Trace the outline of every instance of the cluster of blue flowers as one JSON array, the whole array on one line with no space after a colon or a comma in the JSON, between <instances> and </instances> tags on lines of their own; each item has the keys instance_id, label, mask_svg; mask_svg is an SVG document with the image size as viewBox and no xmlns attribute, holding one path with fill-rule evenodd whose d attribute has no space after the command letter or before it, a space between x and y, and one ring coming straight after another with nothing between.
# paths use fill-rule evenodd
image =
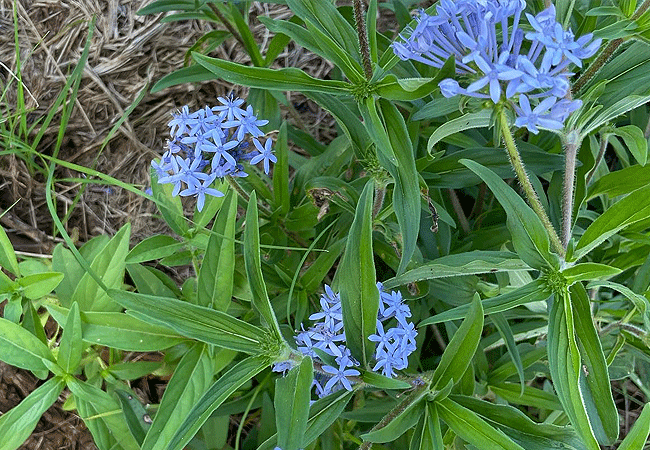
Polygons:
<instances>
[{"instance_id":1,"label":"cluster of blue flowers","mask_svg":"<svg viewBox=\"0 0 650 450\"><path fill-rule=\"evenodd\" d=\"M317 373L314 379L315 392L319 397L323 397L342 388L351 390L351 378L361 374L356 368L359 364L345 344L345 336L340 295L333 292L329 286L325 285L325 293L320 297L321 311L311 315L308 319L317 321L307 330L300 331L295 337L298 350L316 360L320 360L319 351L334 359L336 366L323 363L321 373ZM376 363L372 370L377 372L380 368L383 375L391 378L396 375L394 370L405 369L408 365L408 357L416 348L417 332L412 322L406 321L411 315L410 307L402 301L401 292L385 292L381 283L377 283L380 299L376 333L368 337L376 344L374 356ZM290 368L293 363L286 361L274 365L273 371L284 371ZM384 324L392 319L393 326L387 329Z\"/></svg>"},{"instance_id":2,"label":"cluster of blue flowers","mask_svg":"<svg viewBox=\"0 0 650 450\"><path fill-rule=\"evenodd\" d=\"M554 130L560 130L567 117L581 106L581 101L567 99L570 89L569 78L574 74L568 71L570 63L582 68L582 60L594 56L600 45L601 39L592 40L592 34L587 34L576 39L571 30L564 30L557 20L553 4L535 16L526 14L530 29L525 32L520 26L520 20L526 5L525 0L440 0L436 8L436 15L429 15L423 11L418 15L416 27L407 29L401 34L402 42L393 42L393 50L403 60L409 59L440 68L451 55L455 58L456 73L468 82L464 88L455 79L444 79L439 85L443 96L449 98L460 94L490 100L496 105L504 98L511 103L517 116L515 126L528 128L530 132L538 134L538 127Z\"/></svg>"},{"instance_id":3,"label":"cluster of blue flowers","mask_svg":"<svg viewBox=\"0 0 650 450\"><path fill-rule=\"evenodd\" d=\"M240 177L248 176L241 163L245 161L253 165L263 161L265 174L269 174L270 162L278 162L272 150L272 139L267 139L263 146L259 140L265 134L258 128L265 125L269 121L257 119L250 104L246 109L242 109L243 99L231 96L218 98L221 105L190 112L188 106L183 106L179 112L172 114L173 118L169 123L171 139L167 141L167 149L160 160L151 163L157 174L158 183L174 184L172 195L191 196L197 197L197 207L200 212L203 208L206 195L223 196L222 192L209 186L218 179L222 179L227 176ZM255 149L249 151L248 136L252 139Z\"/></svg>"}]
</instances>

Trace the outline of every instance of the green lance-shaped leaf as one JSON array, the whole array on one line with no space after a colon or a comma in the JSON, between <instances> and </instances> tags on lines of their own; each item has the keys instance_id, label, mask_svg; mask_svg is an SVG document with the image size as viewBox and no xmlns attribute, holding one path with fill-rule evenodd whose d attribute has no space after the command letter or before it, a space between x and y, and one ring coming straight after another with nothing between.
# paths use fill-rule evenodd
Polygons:
<instances>
[{"instance_id":1,"label":"green lance-shaped leaf","mask_svg":"<svg viewBox=\"0 0 650 450\"><path fill-rule=\"evenodd\" d=\"M0 266L5 268L16 276L20 276L20 271L13 247L3 227L0 225Z\"/></svg>"},{"instance_id":2,"label":"green lance-shaped leaf","mask_svg":"<svg viewBox=\"0 0 650 450\"><path fill-rule=\"evenodd\" d=\"M482 304L477 293L473 299L466 317L452 338L445 350L437 367L432 376L432 386L440 388L444 387L451 381L455 384L460 380L471 362L480 340L483 327L484 314Z\"/></svg>"},{"instance_id":3,"label":"green lance-shaped leaf","mask_svg":"<svg viewBox=\"0 0 650 450\"><path fill-rule=\"evenodd\" d=\"M538 301L545 301L552 294L547 290L546 283L543 279L537 279L512 291L482 301L485 314L492 314L506 311L521 305ZM464 317L472 304L467 304L456 307L434 316L428 318L422 321L418 326L423 326L431 324L460 319Z\"/></svg>"},{"instance_id":4,"label":"green lance-shaped leaf","mask_svg":"<svg viewBox=\"0 0 650 450\"><path fill-rule=\"evenodd\" d=\"M128 254L126 258L126 263L129 264L144 262L164 258L177 252L184 244L170 236L164 235L156 235L145 239L136 245Z\"/></svg>"},{"instance_id":5,"label":"green lance-shaped leaf","mask_svg":"<svg viewBox=\"0 0 650 450\"><path fill-rule=\"evenodd\" d=\"M425 395L427 391L424 389L416 394L412 401L403 409L393 416L389 417L390 413L379 423L376 429L362 435L361 438L365 441L376 443L382 443L394 441L407 431L416 425L426 408L426 404Z\"/></svg>"},{"instance_id":6,"label":"green lance-shaped leaf","mask_svg":"<svg viewBox=\"0 0 650 450\"><path fill-rule=\"evenodd\" d=\"M155 170L152 167L150 171L152 194L156 200L156 204L162 216L165 221L175 233L181 236L188 236L189 227L183 211L183 207L179 196L172 196L173 186L167 183L163 184L158 183L158 178ZM170 75L175 75L175 73Z\"/></svg>"},{"instance_id":7,"label":"green lance-shaped leaf","mask_svg":"<svg viewBox=\"0 0 650 450\"><path fill-rule=\"evenodd\" d=\"M117 400L106 392L93 385L75 378L69 378L66 385L74 395L77 408L79 414L92 434L95 442L99 448L121 448L125 450L140 450L138 443L130 431Z\"/></svg>"},{"instance_id":8,"label":"green lance-shaped leaf","mask_svg":"<svg viewBox=\"0 0 650 450\"><path fill-rule=\"evenodd\" d=\"M17 279L17 283L22 289L23 296L29 299L36 300L50 293L60 284L64 277L64 274L57 272L44 272L25 276Z\"/></svg>"},{"instance_id":9,"label":"green lance-shaped leaf","mask_svg":"<svg viewBox=\"0 0 650 450\"><path fill-rule=\"evenodd\" d=\"M385 288L390 289L402 285L419 281L465 275L526 270L533 270L514 253L503 251L485 251L477 250L458 254L444 256L422 265L403 274L387 280L383 284Z\"/></svg>"},{"instance_id":10,"label":"green lance-shaped leaf","mask_svg":"<svg viewBox=\"0 0 650 450\"><path fill-rule=\"evenodd\" d=\"M268 358L263 356L258 356L254 357L250 357L241 361L218 379L205 393L194 406L176 432L167 446L166 450L181 450L191 439L215 410L233 393L241 386L257 374L269 364Z\"/></svg>"},{"instance_id":11,"label":"green lance-shaped leaf","mask_svg":"<svg viewBox=\"0 0 650 450\"><path fill-rule=\"evenodd\" d=\"M641 166L645 166L647 161L648 141L643 132L640 128L634 125L628 125L614 129L613 133L622 138L630 152Z\"/></svg>"},{"instance_id":12,"label":"green lance-shaped leaf","mask_svg":"<svg viewBox=\"0 0 650 450\"><path fill-rule=\"evenodd\" d=\"M484 450L524 450L521 446L516 443L500 430L493 427L473 411L460 405L448 397L436 402L436 407L443 421L460 437L477 448Z\"/></svg>"},{"instance_id":13,"label":"green lance-shaped leaf","mask_svg":"<svg viewBox=\"0 0 650 450\"><path fill-rule=\"evenodd\" d=\"M84 344L82 338L82 329L79 308L76 302L74 302L68 313L63 332L59 346L59 350L57 359L59 365L66 373L71 374L76 370L80 363Z\"/></svg>"},{"instance_id":14,"label":"green lance-shaped leaf","mask_svg":"<svg viewBox=\"0 0 650 450\"><path fill-rule=\"evenodd\" d=\"M123 313L90 312L81 314L82 339L89 343L129 351L149 352L162 350L173 346L182 342L185 338L164 326L153 324L148 320L143 321ZM61 326L65 323L68 313L68 309L52 305L46 305L47 310Z\"/></svg>"},{"instance_id":15,"label":"green lance-shaped leaf","mask_svg":"<svg viewBox=\"0 0 650 450\"><path fill-rule=\"evenodd\" d=\"M536 269L555 268L559 266L558 256L550 252L547 232L539 218L535 213L517 193L492 171L479 164L469 160L459 161L466 166L480 177L489 187L507 213L507 225L512 237L512 241L517 253L527 264Z\"/></svg>"},{"instance_id":16,"label":"green lance-shaped leaf","mask_svg":"<svg viewBox=\"0 0 650 450\"><path fill-rule=\"evenodd\" d=\"M297 450L303 447L303 442L308 420L313 376L313 367L311 358L306 357L285 376L276 380L275 398L274 402L276 414L277 445L284 450Z\"/></svg>"},{"instance_id":17,"label":"green lance-shaped leaf","mask_svg":"<svg viewBox=\"0 0 650 450\"><path fill-rule=\"evenodd\" d=\"M107 288L120 288L123 282L127 255L129 251L130 226L127 222L99 252L94 258L90 266L93 271L101 278ZM80 311L120 311L121 309L98 284L89 273L85 273L78 284L72 297L72 301L78 303Z\"/></svg>"},{"instance_id":18,"label":"green lance-shaped leaf","mask_svg":"<svg viewBox=\"0 0 650 450\"><path fill-rule=\"evenodd\" d=\"M49 368L44 361L55 362L53 355L49 348L35 336L20 326L4 318L0 318L0 360L8 364L28 370L37 371L45 371Z\"/></svg>"},{"instance_id":19,"label":"green lance-shaped leaf","mask_svg":"<svg viewBox=\"0 0 650 450\"><path fill-rule=\"evenodd\" d=\"M55 377L49 380L32 392L15 407L0 416L0 450L11 450L18 449L32 433L43 413L52 406L65 387L65 383L61 377Z\"/></svg>"},{"instance_id":20,"label":"green lance-shaped leaf","mask_svg":"<svg viewBox=\"0 0 650 450\"><path fill-rule=\"evenodd\" d=\"M458 132L473 128L481 128L488 127L491 123L491 119L492 111L488 109L483 109L479 112L473 113L468 113L462 116L444 123L441 126L437 127L428 140L427 149L429 153L433 153L434 146L441 140Z\"/></svg>"},{"instance_id":21,"label":"green lance-shaped leaf","mask_svg":"<svg viewBox=\"0 0 650 450\"><path fill-rule=\"evenodd\" d=\"M334 80L322 80L312 77L301 70L291 67L277 70L258 67L251 67L223 60L208 57L195 52L193 56L197 63L204 67L217 77L228 81L255 88L288 91L313 92L319 92L331 95L349 95L353 86L346 82Z\"/></svg>"},{"instance_id":22,"label":"green lance-shaped leaf","mask_svg":"<svg viewBox=\"0 0 650 450\"><path fill-rule=\"evenodd\" d=\"M556 293L552 301L549 316L548 339L548 354L549 366L555 390L571 423L578 433L588 450L596 450L600 448L597 442L583 401L580 380L582 369L580 353L576 342L575 329L571 301L568 291Z\"/></svg>"},{"instance_id":23,"label":"green lance-shaped leaf","mask_svg":"<svg viewBox=\"0 0 650 450\"><path fill-rule=\"evenodd\" d=\"M574 265L565 269L561 272L570 287L571 286L578 282L609 278L622 272L621 269L598 263L587 262Z\"/></svg>"},{"instance_id":24,"label":"green lance-shaped leaf","mask_svg":"<svg viewBox=\"0 0 650 450\"><path fill-rule=\"evenodd\" d=\"M290 206L289 168L289 156L288 141L287 122L282 122L275 145L275 150L277 161L274 166L273 173L273 185L274 201L275 207L280 209L280 213L285 215L289 212Z\"/></svg>"},{"instance_id":25,"label":"green lance-shaped leaf","mask_svg":"<svg viewBox=\"0 0 650 450\"><path fill-rule=\"evenodd\" d=\"M253 191L249 200L246 216L246 224L244 232L244 260L246 273L253 298L253 305L260 315L262 319L274 332L278 337L282 337L278 322L270 302L262 274L261 267L259 225L256 191Z\"/></svg>"},{"instance_id":26,"label":"green lance-shaped leaf","mask_svg":"<svg viewBox=\"0 0 650 450\"><path fill-rule=\"evenodd\" d=\"M600 244L619 231L628 226L645 219L650 215L650 186L646 186L638 189L615 203L600 216L587 228L577 244L572 257L577 260L584 256Z\"/></svg>"},{"instance_id":27,"label":"green lance-shaped leaf","mask_svg":"<svg viewBox=\"0 0 650 450\"><path fill-rule=\"evenodd\" d=\"M151 426L151 419L143 405L134 395L124 390L116 389L115 393L122 406L122 411L127 425L133 436L141 446L146 436L147 431Z\"/></svg>"},{"instance_id":28,"label":"green lance-shaped leaf","mask_svg":"<svg viewBox=\"0 0 650 450\"><path fill-rule=\"evenodd\" d=\"M629 433L621 443L618 448L618 450L641 450L645 448L650 431L650 404L646 404L643 409L641 415L638 417Z\"/></svg>"},{"instance_id":29,"label":"green lance-shaped leaf","mask_svg":"<svg viewBox=\"0 0 650 450\"><path fill-rule=\"evenodd\" d=\"M472 410L489 423L500 429L512 439L527 450L548 450L554 448L570 450L580 450L584 448L574 430L566 426L558 426L548 423L536 423L515 407L508 405L499 405L472 397L456 395L451 395L450 399L462 406Z\"/></svg>"},{"instance_id":30,"label":"green lance-shaped leaf","mask_svg":"<svg viewBox=\"0 0 650 450\"><path fill-rule=\"evenodd\" d=\"M376 331L376 323L379 306L379 294L376 284L376 276L372 244L372 209L374 184L371 179L365 186L358 202L354 220L351 226L346 245L346 249L338 270L344 326L346 337L346 344L351 351L353 356L365 366L372 357L375 345L367 338Z\"/></svg>"},{"instance_id":31,"label":"green lance-shaped leaf","mask_svg":"<svg viewBox=\"0 0 650 450\"><path fill-rule=\"evenodd\" d=\"M202 264L199 273L197 291L199 305L213 308L225 312L230 304L233 290L235 262L235 226L237 217L237 197L234 190L230 190L223 201L222 206L214 222Z\"/></svg>"},{"instance_id":32,"label":"green lance-shaped leaf","mask_svg":"<svg viewBox=\"0 0 650 450\"><path fill-rule=\"evenodd\" d=\"M147 318L158 324L164 325L184 336L214 345L251 354L259 354L261 350L260 339L265 335L264 330L222 312L170 298L162 298L124 291L113 290L108 291L115 301L134 313L135 317L140 319Z\"/></svg>"},{"instance_id":33,"label":"green lance-shaped leaf","mask_svg":"<svg viewBox=\"0 0 650 450\"><path fill-rule=\"evenodd\" d=\"M583 285L579 283L571 287L570 291L575 321L576 334L582 360L582 370L580 374L580 381L583 400L595 435L601 445L612 445L618 437L619 429L619 420L616 406L613 399L608 369L599 336L594 326L589 298Z\"/></svg>"},{"instance_id":34,"label":"green lance-shaped leaf","mask_svg":"<svg viewBox=\"0 0 650 450\"><path fill-rule=\"evenodd\" d=\"M627 194L650 184L650 165L641 166L639 165L634 165L610 173L601 177L591 185L589 187L588 194L584 201L590 200L599 195L606 195L610 198L612 198Z\"/></svg>"},{"instance_id":35,"label":"green lance-shaped leaf","mask_svg":"<svg viewBox=\"0 0 650 450\"><path fill-rule=\"evenodd\" d=\"M158 410L141 446L142 450L164 450L193 407L210 386L213 376L214 361L210 358L208 346L197 343L183 356L166 388Z\"/></svg>"},{"instance_id":36,"label":"green lance-shaped leaf","mask_svg":"<svg viewBox=\"0 0 650 450\"><path fill-rule=\"evenodd\" d=\"M392 203L398 222L403 241L402 254L397 274L403 273L415 252L420 225L420 195L419 180L411 142L404 119L398 110L392 103L381 100L379 104L386 126L391 145L398 163L395 165L386 160L382 162L393 178L394 184ZM382 161L381 155L377 155Z\"/></svg>"},{"instance_id":37,"label":"green lance-shaped leaf","mask_svg":"<svg viewBox=\"0 0 650 450\"><path fill-rule=\"evenodd\" d=\"M444 450L444 445L438 412L434 402L427 402L426 408L415 429L410 442L410 450Z\"/></svg>"}]
</instances>

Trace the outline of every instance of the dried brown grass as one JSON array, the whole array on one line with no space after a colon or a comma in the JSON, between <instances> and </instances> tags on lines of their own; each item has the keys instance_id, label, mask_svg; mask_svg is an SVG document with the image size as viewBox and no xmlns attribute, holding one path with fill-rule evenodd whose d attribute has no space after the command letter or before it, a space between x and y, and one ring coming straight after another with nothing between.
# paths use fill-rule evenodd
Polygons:
<instances>
[{"instance_id":1,"label":"dried brown grass","mask_svg":"<svg viewBox=\"0 0 650 450\"><path fill-rule=\"evenodd\" d=\"M96 27L74 110L67 128L59 158L94 169L146 189L149 182L148 163L160 153L167 133L166 125L171 111L185 104L196 108L215 102L217 96L227 94L233 87L222 81L180 85L153 94L148 93L101 151L111 127L117 122L143 89L150 87L155 81L181 67L187 50L205 33L220 26L212 23L193 21L162 23L162 15L138 16L134 13L150 0L43 0L37 1L17 0L17 10L22 76L29 110L28 122L33 123L46 115L78 61L87 38L90 19L96 16ZM13 156L4 156L0 162L0 213L18 201L0 220L20 250L39 253L48 253L57 241L44 199L44 179L31 175L24 161ZM131 222L134 242L167 228L157 219L154 205L141 197L118 188L94 185L87 187L66 224L70 233L84 241L97 234L114 232L126 222ZM12 0L0 0L0 59L7 69L0 69L0 80L5 84L16 70L16 62L13 35ZM299 67L318 77L325 77L332 67L314 55L290 45L277 61L277 65ZM258 14L287 19L292 15L284 5L254 4L249 18L259 43L264 50L272 36L256 19ZM310 104L301 115L302 127L325 140L332 138L334 124L327 114ZM57 204L60 215L66 214L81 187L79 184L56 182ZM247 64L248 57L234 40L230 39L210 55ZM47 130L37 150L47 154L52 154L60 127L57 117ZM59 167L56 173L58 179L82 175ZM289 100L295 104L309 103L301 95L289 94ZM10 106L15 100L10 91L5 100ZM245 96L245 90L235 86L235 93Z\"/></svg>"}]
</instances>

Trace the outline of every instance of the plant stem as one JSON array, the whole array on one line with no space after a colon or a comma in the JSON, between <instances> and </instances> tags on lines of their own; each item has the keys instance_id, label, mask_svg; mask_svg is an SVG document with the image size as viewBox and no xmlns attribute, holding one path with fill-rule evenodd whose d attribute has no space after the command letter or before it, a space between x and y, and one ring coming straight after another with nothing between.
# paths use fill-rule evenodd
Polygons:
<instances>
[{"instance_id":1,"label":"plant stem","mask_svg":"<svg viewBox=\"0 0 650 450\"><path fill-rule=\"evenodd\" d=\"M208 3L208 5L219 19L222 23L232 35L239 44L245 49L245 45L241 36L237 31L218 8L212 3Z\"/></svg>"},{"instance_id":2,"label":"plant stem","mask_svg":"<svg viewBox=\"0 0 650 450\"><path fill-rule=\"evenodd\" d=\"M358 36L360 51L362 57L362 61L366 78L369 81L372 77L372 68L370 56L370 52L366 27L364 18L364 14L362 0L354 0L353 4L354 10L355 24Z\"/></svg>"},{"instance_id":3,"label":"plant stem","mask_svg":"<svg viewBox=\"0 0 650 450\"><path fill-rule=\"evenodd\" d=\"M556 231L550 221L527 175L524 165L517 148L508 123L505 109L502 108L499 113L499 120L505 145L511 164L528 200L532 208L541 220L548 233L552 246L557 253L563 257L566 253L561 243Z\"/></svg>"},{"instance_id":4,"label":"plant stem","mask_svg":"<svg viewBox=\"0 0 650 450\"><path fill-rule=\"evenodd\" d=\"M376 181L375 188L374 198L372 210L372 218L374 219L381 210L383 206L386 192L386 184L381 182Z\"/></svg>"},{"instance_id":5,"label":"plant stem","mask_svg":"<svg viewBox=\"0 0 650 450\"><path fill-rule=\"evenodd\" d=\"M595 174L595 173L603 158L607 148L608 144L608 140L609 134L605 133L605 134L601 135L600 148L593 167L587 175L586 178L585 184L588 185Z\"/></svg>"},{"instance_id":6,"label":"plant stem","mask_svg":"<svg viewBox=\"0 0 650 450\"><path fill-rule=\"evenodd\" d=\"M566 251L572 232L572 215L574 199L575 170L577 154L580 142L572 141L565 144L565 166L563 190L562 209L562 246Z\"/></svg>"},{"instance_id":7,"label":"plant stem","mask_svg":"<svg viewBox=\"0 0 650 450\"><path fill-rule=\"evenodd\" d=\"M580 90L593 76L595 76L605 63L610 59L613 54L624 41L622 38L611 40L608 44L598 55L595 60L591 63L587 71L586 71L581 75L573 86L573 91L576 92ZM646 12L650 7L650 0L645 0L629 19L633 22Z\"/></svg>"}]
</instances>

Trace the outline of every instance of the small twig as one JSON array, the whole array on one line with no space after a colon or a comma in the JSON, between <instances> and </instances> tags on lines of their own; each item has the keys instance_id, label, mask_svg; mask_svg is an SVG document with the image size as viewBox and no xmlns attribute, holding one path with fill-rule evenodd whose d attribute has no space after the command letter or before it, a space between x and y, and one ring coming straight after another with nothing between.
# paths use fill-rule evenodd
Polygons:
<instances>
[{"instance_id":1,"label":"small twig","mask_svg":"<svg viewBox=\"0 0 650 450\"><path fill-rule=\"evenodd\" d=\"M461 228L465 234L470 234L471 230L469 222L467 218L461 205L457 195L453 189L447 189L451 200L452 206L458 218Z\"/></svg>"}]
</instances>

